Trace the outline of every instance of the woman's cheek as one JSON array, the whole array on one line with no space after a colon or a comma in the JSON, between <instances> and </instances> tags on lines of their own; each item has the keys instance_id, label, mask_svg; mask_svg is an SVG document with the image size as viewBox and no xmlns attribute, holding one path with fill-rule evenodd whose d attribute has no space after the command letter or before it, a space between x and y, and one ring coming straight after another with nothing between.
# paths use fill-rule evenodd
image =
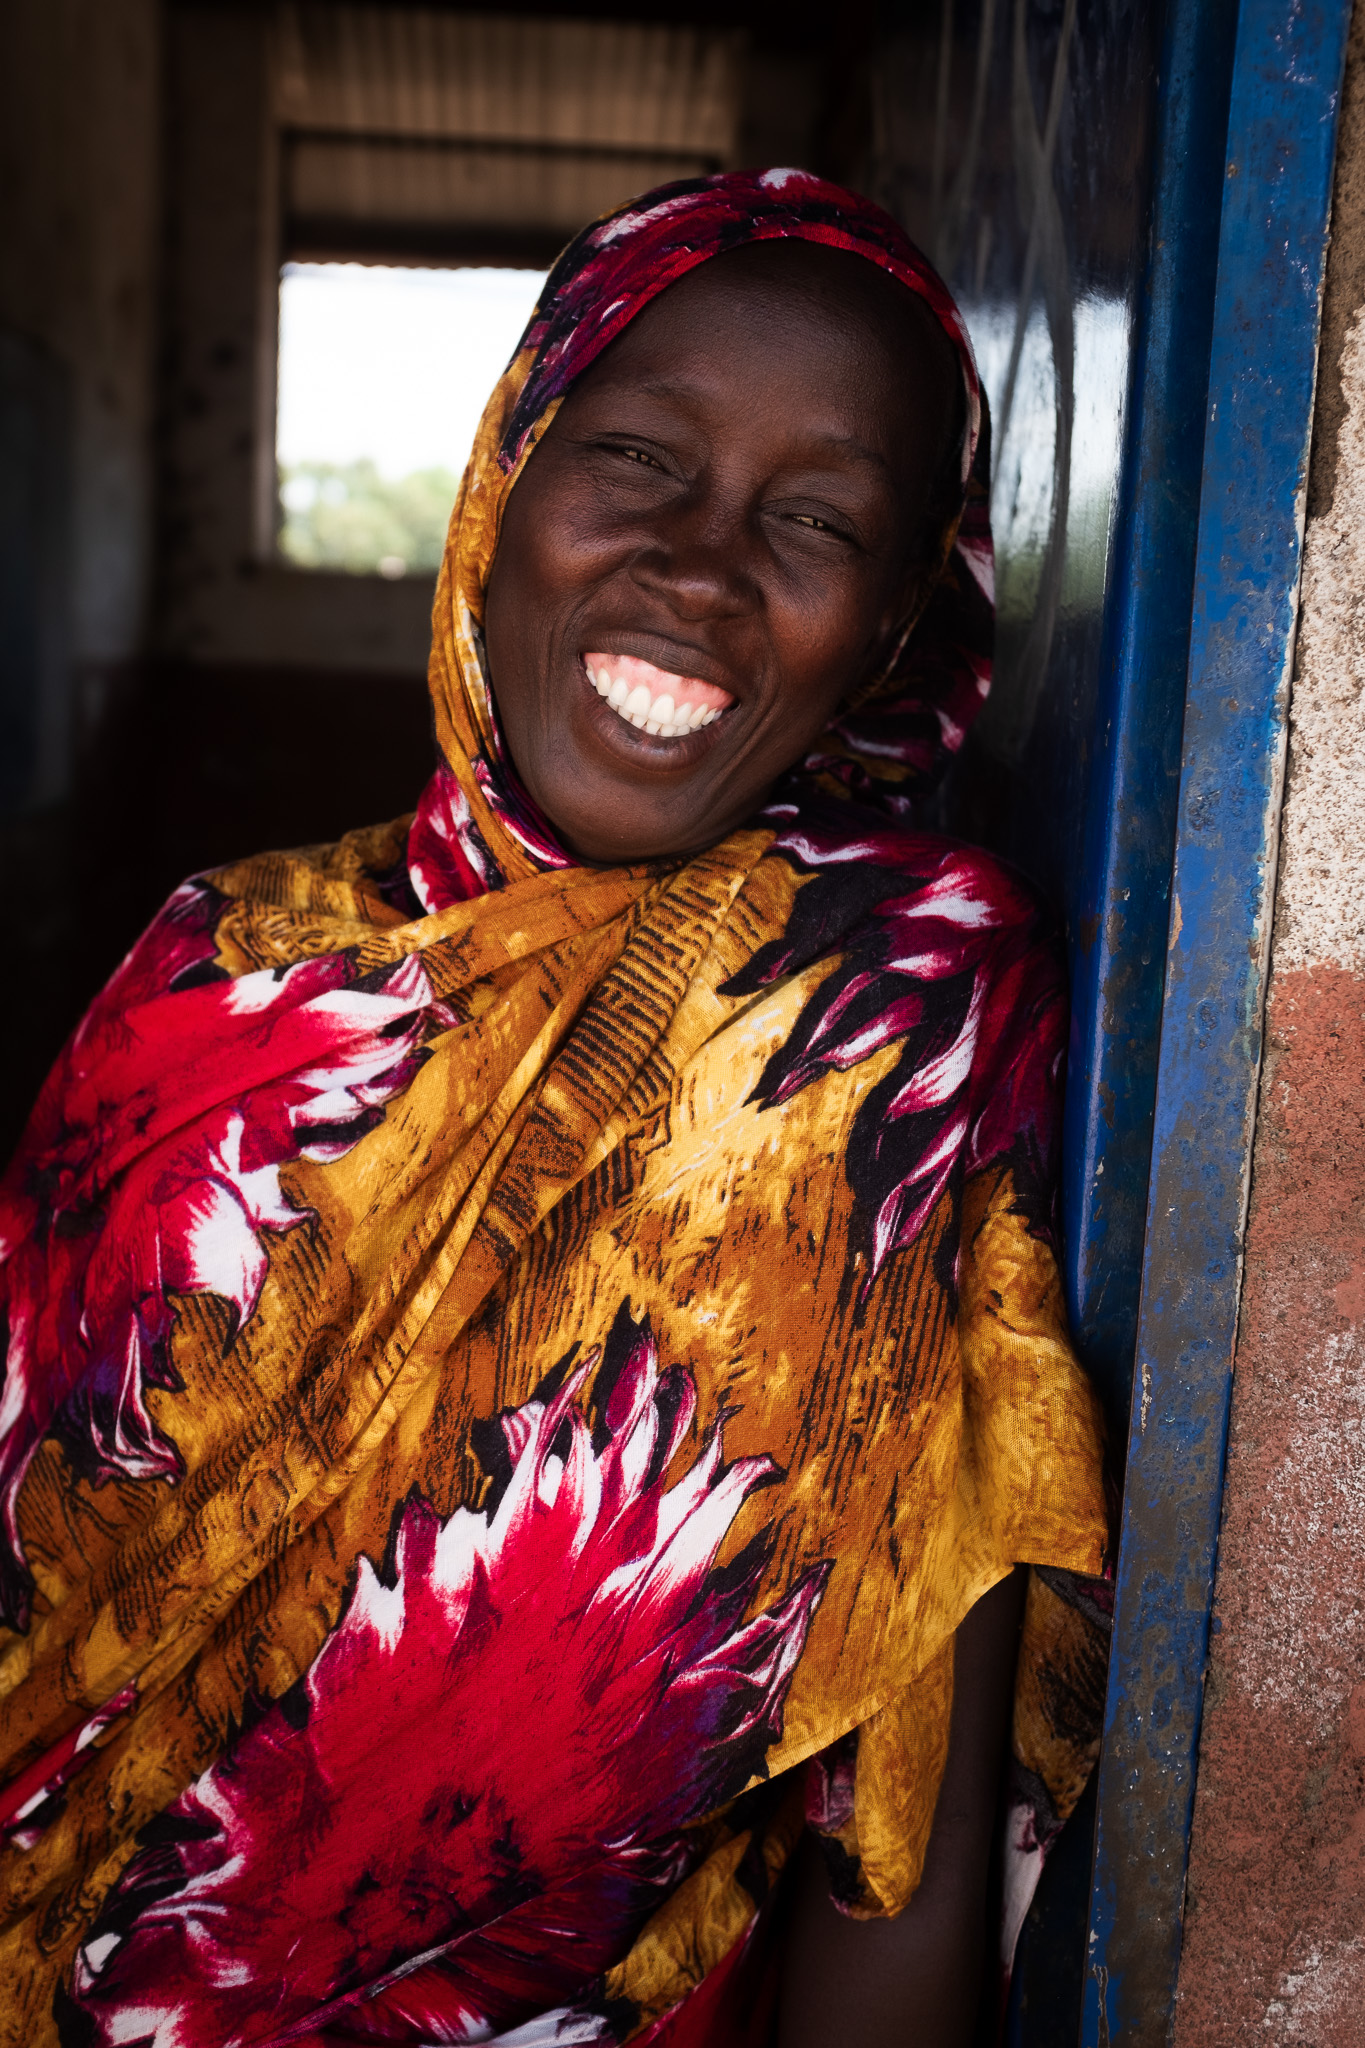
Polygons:
<instances>
[{"instance_id":1,"label":"woman's cheek","mask_svg":"<svg viewBox=\"0 0 1365 2048\"><path fill-rule=\"evenodd\" d=\"M770 610L770 626L778 668L792 695L803 703L836 699L846 685L851 664L862 638L856 607L844 601L844 593L818 586L793 598L779 610Z\"/></svg>"}]
</instances>

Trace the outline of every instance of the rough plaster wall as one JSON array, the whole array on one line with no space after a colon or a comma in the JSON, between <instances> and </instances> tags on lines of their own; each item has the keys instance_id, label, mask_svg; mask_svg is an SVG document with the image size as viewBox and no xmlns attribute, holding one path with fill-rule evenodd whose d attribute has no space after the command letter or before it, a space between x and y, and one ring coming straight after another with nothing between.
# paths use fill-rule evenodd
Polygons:
<instances>
[{"instance_id":1,"label":"rough plaster wall","mask_svg":"<svg viewBox=\"0 0 1365 2048\"><path fill-rule=\"evenodd\" d=\"M155 0L5 0L0 19L0 324L41 343L70 371L73 403L72 644L78 662L114 663L136 653L143 632L150 559L159 119L159 9Z\"/></svg>"},{"instance_id":2,"label":"rough plaster wall","mask_svg":"<svg viewBox=\"0 0 1365 2048\"><path fill-rule=\"evenodd\" d=\"M425 672L434 578L389 583L377 578L309 575L275 566L261 500L273 454L273 361L278 282L279 213L271 114L269 24L266 10L203 6L175 11L168 19L168 227L166 273L168 357L163 444L162 552L156 639L161 653L194 661Z\"/></svg>"},{"instance_id":3,"label":"rough plaster wall","mask_svg":"<svg viewBox=\"0 0 1365 2048\"><path fill-rule=\"evenodd\" d=\"M1177 2048L1258 2042L1358 2048L1365 2042L1365 7L1356 7L1341 127L1321 356L1288 778L1216 1602L1175 2035Z\"/></svg>"}]
</instances>

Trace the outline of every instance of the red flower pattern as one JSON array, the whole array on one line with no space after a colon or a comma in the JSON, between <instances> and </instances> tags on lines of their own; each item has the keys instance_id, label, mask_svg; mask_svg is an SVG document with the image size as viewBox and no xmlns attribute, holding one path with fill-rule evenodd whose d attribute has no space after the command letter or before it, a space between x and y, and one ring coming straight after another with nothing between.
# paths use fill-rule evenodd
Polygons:
<instances>
[{"instance_id":1,"label":"red flower pattern","mask_svg":"<svg viewBox=\"0 0 1365 2048\"><path fill-rule=\"evenodd\" d=\"M846 1070L898 1042L902 1049L893 1071L868 1092L846 1154L846 1170L869 1222L869 1285L888 1257L914 1243L940 1199L967 1174L1008 1158L1035 1229L1051 1228L1052 1162L1067 1016L1064 977L1038 902L1022 878L980 850L872 822L855 837L847 811L823 822L814 810L775 805L767 815L783 822L774 846L807 876L786 931L727 985L733 993L749 993L836 948L843 953L842 970L821 982L761 1077L756 1094L763 1103L784 1103L831 1068Z\"/></svg>"},{"instance_id":2,"label":"red flower pattern","mask_svg":"<svg viewBox=\"0 0 1365 2048\"><path fill-rule=\"evenodd\" d=\"M745 1498L776 1471L762 1456L724 1465L721 1423L670 1488L664 1478L693 1423L696 1391L684 1367L659 1372L653 1334L624 1315L597 1378L595 1428L576 1403L599 1356L594 1350L550 1392L503 1416L492 1508L441 1518L420 1498L399 1513L389 1575L361 1559L350 1605L303 1680L153 1824L78 1956L73 1991L90 2042L189 2048L294 2042L326 2029L359 2039L481 2040L584 1991L691 1865L686 1825L731 1799L763 1767L829 1566L810 1567L781 1602L745 1621L765 1563L759 1545L718 1571L714 1559Z\"/></svg>"},{"instance_id":3,"label":"red flower pattern","mask_svg":"<svg viewBox=\"0 0 1365 2048\"><path fill-rule=\"evenodd\" d=\"M380 1119L384 1102L408 1086L423 1056L422 1041L446 1021L416 955L364 982L345 953L231 979L212 967L214 892L193 882L179 890L91 1009L50 1078L0 1193L0 1313L8 1334L0 1420L0 1618L24 1626L30 1590L16 1520L16 1497L37 1445L48 1432L59 1434L77 1470L98 1484L112 1477L175 1479L181 1462L147 1410L147 1388L176 1385L168 1353L175 1293L210 1290L230 1304L234 1332L254 1311L268 1266L263 1234L291 1230L308 1219L280 1188L279 1167L292 1159L336 1160Z\"/></svg>"}]
</instances>

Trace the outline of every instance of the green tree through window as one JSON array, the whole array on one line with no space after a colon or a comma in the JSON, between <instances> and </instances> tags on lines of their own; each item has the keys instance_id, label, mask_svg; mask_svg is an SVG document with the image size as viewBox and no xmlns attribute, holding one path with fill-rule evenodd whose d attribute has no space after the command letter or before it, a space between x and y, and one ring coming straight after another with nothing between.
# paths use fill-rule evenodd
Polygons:
<instances>
[{"instance_id":1,"label":"green tree through window","mask_svg":"<svg viewBox=\"0 0 1365 2048\"><path fill-rule=\"evenodd\" d=\"M392 480L382 475L373 460L364 459L345 464L302 462L280 467L280 496L284 516L278 543L284 557L298 567L399 576L434 573L440 562L459 477L452 469L435 465Z\"/></svg>"}]
</instances>

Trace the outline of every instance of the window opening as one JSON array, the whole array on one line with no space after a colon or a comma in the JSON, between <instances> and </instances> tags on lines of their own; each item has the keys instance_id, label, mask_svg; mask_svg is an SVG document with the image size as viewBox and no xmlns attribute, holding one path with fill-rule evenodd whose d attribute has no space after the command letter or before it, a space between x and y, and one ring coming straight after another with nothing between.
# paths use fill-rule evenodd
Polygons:
<instances>
[{"instance_id":1,"label":"window opening","mask_svg":"<svg viewBox=\"0 0 1365 2048\"><path fill-rule=\"evenodd\" d=\"M399 577L431 575L439 567L448 519L484 404L534 309L546 272L501 266L430 268L339 262L289 262L281 271L276 454L280 507L277 548L294 568Z\"/></svg>"}]
</instances>

